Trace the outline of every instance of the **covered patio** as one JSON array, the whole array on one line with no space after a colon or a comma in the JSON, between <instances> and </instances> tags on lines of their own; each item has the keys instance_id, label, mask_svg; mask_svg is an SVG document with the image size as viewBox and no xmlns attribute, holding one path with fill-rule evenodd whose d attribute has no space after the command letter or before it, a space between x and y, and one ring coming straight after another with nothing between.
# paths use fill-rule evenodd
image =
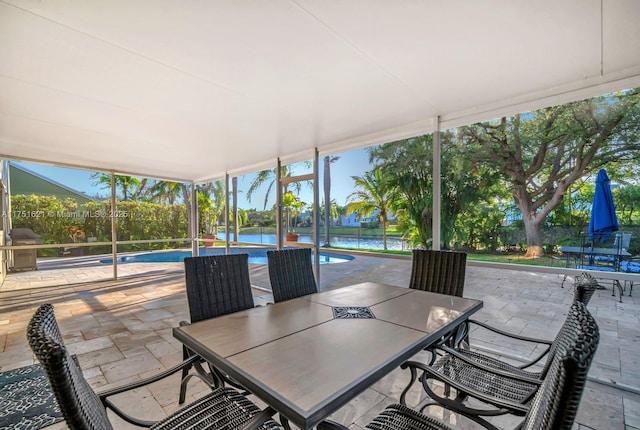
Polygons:
<instances>
[{"instance_id":1,"label":"covered patio","mask_svg":"<svg viewBox=\"0 0 640 430\"><path fill-rule=\"evenodd\" d=\"M634 0L546 0L530 3L495 0L473 5L468 2L326 2L304 0L263 3L227 1L207 3L161 1L155 4L0 0L0 158L111 173L111 204L115 211L114 175L141 175L191 185L224 178L229 195L229 180L239 175L307 160L314 161L313 173L304 177L314 181L314 251L318 252L319 205L318 160L324 156L433 132L433 248L440 247L440 130L640 86L640 4ZM39 303L53 302L68 343L95 389L144 377L181 360L181 346L170 333L188 315L181 264L158 265L154 273L138 278L135 264L115 268L93 266L10 274L2 261L0 297L0 371L34 363L24 335L27 321ZM609 429L640 429L640 379L637 375L640 309L634 297L624 297L624 304L602 289L588 305L600 325L601 341L577 419L576 428ZM562 289L563 273L578 272L554 267L549 270L481 263L469 266L465 295L485 301L478 318L523 334L553 337L573 297L569 281ZM407 286L410 259L360 255L351 263L316 268L322 290L369 280ZM405 376L399 369L363 393L333 418L358 430L387 403L397 400ZM178 379L137 394L145 414L156 416L177 409ZM491 338L475 337L473 346L505 357L516 345L495 345ZM2 171L0 208L5 216L10 210L7 174ZM261 286L267 278L266 265L251 268L252 283ZM2 216L0 246L4 251L11 218ZM192 218L186 240L197 250L197 224ZM255 288L256 303L269 301L267 290ZM118 246L114 223L110 243L115 257ZM193 397L203 393L203 387L188 391ZM282 220L282 195L276 203ZM623 275L619 279L637 279L638 275ZM417 391L414 405L423 400Z\"/></svg>"},{"instance_id":2,"label":"covered patio","mask_svg":"<svg viewBox=\"0 0 640 430\"><path fill-rule=\"evenodd\" d=\"M25 273L21 280L0 291L0 340L4 347L0 357L0 370L5 371L35 362L26 341L25 326L37 305L44 302L53 302L68 346L77 355L92 385L99 390L143 377L169 367L181 359L181 345L171 334L171 329L188 317L183 272L179 264L156 264L156 273L143 277L125 277L117 281L90 281L97 268L74 269L75 273L66 283L58 280L56 286L38 286L36 278L47 279L47 269ZM576 429L640 429L640 379L637 374L640 307L636 298L625 296L621 305L608 290L598 290L588 306L600 325L601 340L578 414ZM573 297L572 281L561 289L562 277L552 274L468 267L465 296L483 299L484 307L475 317L514 332L532 336L552 337L560 328ZM359 256L349 263L323 266L324 289L373 280L399 286L407 286L411 261L404 259L389 259ZM361 394L332 418L355 429L360 428L387 405L396 401L408 379L408 372L398 369ZM159 418L177 408L179 378L175 377L130 395L143 405L144 417ZM472 347L516 360L532 353L517 345L497 344L489 337L479 337L477 332L472 337ZM269 285L265 265L250 265L252 285ZM263 288L254 288L254 299L257 304L265 303L272 298ZM188 390L189 401L203 394L207 389L194 383ZM417 404L424 400L424 394L415 388L410 401ZM519 420L503 418L496 422L508 428ZM55 424L52 429L65 429L65 424ZM465 428L474 428L474 424L464 421ZM512 355L517 349L523 352L518 358ZM441 414L441 410L432 407L432 414ZM124 422L114 421L122 428L128 428ZM86 279L79 283L78 274ZM126 405L127 395L121 401Z\"/></svg>"},{"instance_id":3,"label":"covered patio","mask_svg":"<svg viewBox=\"0 0 640 430\"><path fill-rule=\"evenodd\" d=\"M2 159L47 163L120 175L133 175L191 184L223 179L227 182L237 176L308 160L314 161L313 173L301 176L314 182L314 228L319 228L318 158L341 152L433 133L433 247L440 247L440 204L441 184L439 131L640 86L640 34L635 23L640 11L634 0L573 0L560 3L549 0L532 4L516 4L501 0L475 5L463 3L405 2L397 3L356 1L345 4L310 1L281 1L264 5L230 2L146 5L68 4L61 2L33 3L7 0L0 3L2 30L0 153ZM3 211L9 211L7 178L3 177ZM190 220L189 239L198 237L197 224ZM3 242L11 225L8 220L0 237ZM112 210L115 214L115 189L112 182ZM116 250L115 232L109 243ZM282 211L282 195L275 205Z\"/></svg>"}]
</instances>

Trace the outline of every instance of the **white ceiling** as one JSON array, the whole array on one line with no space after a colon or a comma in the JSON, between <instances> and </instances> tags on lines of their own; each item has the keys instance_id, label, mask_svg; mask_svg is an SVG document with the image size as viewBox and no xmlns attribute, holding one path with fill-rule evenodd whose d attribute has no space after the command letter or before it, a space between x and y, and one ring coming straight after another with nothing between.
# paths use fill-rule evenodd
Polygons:
<instances>
[{"instance_id":1,"label":"white ceiling","mask_svg":"<svg viewBox=\"0 0 640 430\"><path fill-rule=\"evenodd\" d=\"M323 154L433 131L434 118L439 115L444 128L640 85L640 0L447 0L100 0L0 0L0 156L178 180L198 181L270 167L278 157L291 160L310 159L316 146Z\"/></svg>"}]
</instances>

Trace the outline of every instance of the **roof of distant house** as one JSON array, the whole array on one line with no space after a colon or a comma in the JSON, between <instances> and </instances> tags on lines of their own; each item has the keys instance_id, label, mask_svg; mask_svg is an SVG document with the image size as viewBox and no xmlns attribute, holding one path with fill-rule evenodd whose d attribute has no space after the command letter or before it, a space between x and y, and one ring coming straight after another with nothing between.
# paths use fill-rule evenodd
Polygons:
<instances>
[{"instance_id":1,"label":"roof of distant house","mask_svg":"<svg viewBox=\"0 0 640 430\"><path fill-rule=\"evenodd\" d=\"M90 202L95 200L83 193L66 186L26 168L10 162L9 164L10 180L10 195L29 195L33 194L37 195L54 196L62 199L71 198L80 204Z\"/></svg>"}]
</instances>

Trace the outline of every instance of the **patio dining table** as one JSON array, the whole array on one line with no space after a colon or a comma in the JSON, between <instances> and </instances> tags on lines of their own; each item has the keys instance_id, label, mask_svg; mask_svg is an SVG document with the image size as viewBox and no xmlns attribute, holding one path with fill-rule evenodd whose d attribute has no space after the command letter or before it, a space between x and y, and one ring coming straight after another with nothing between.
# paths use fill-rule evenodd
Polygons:
<instances>
[{"instance_id":1,"label":"patio dining table","mask_svg":"<svg viewBox=\"0 0 640 430\"><path fill-rule=\"evenodd\" d=\"M367 388L421 350L437 341L482 307L482 301L432 293L376 283L367 282L360 284L324 291L276 304L258 307L173 329L174 336L214 366L241 383L244 387L298 427L308 430L320 423Z\"/></svg>"},{"instance_id":2,"label":"patio dining table","mask_svg":"<svg viewBox=\"0 0 640 430\"><path fill-rule=\"evenodd\" d=\"M569 246L564 246L559 249L566 257L566 266L569 267L571 258L578 259L583 259L585 258L592 259L597 256L604 257L608 257L612 260L614 264L610 269L616 272L619 268L619 262L626 258L632 257L630 253L623 249L617 248L602 247L576 246L573 247ZM599 270L596 268L592 270Z\"/></svg>"}]
</instances>

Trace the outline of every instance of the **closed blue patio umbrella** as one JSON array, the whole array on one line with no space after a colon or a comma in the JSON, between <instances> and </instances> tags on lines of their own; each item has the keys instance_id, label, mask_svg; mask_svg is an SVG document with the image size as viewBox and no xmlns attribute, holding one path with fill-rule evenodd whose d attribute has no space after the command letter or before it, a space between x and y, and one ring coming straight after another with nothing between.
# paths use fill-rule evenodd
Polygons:
<instances>
[{"instance_id":1,"label":"closed blue patio umbrella","mask_svg":"<svg viewBox=\"0 0 640 430\"><path fill-rule=\"evenodd\" d=\"M605 169L601 169L597 175L595 191L592 207L590 222L588 231L589 239L594 241L598 240L602 242L608 239L612 233L618 230L619 226L615 210L610 184L610 180Z\"/></svg>"}]
</instances>

